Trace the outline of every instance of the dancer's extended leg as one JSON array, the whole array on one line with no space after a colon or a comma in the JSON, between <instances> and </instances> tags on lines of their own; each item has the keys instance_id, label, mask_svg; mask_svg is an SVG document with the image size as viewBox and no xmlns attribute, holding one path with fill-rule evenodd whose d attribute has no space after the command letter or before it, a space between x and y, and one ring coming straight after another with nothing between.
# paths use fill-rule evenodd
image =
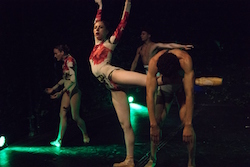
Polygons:
<instances>
[{"instance_id":1,"label":"dancer's extended leg","mask_svg":"<svg viewBox=\"0 0 250 167\"><path fill-rule=\"evenodd\" d=\"M136 72L123 70L122 70L116 70L112 72L112 81L118 84L131 85L146 86L146 76L147 75Z\"/></svg>"}]
</instances>

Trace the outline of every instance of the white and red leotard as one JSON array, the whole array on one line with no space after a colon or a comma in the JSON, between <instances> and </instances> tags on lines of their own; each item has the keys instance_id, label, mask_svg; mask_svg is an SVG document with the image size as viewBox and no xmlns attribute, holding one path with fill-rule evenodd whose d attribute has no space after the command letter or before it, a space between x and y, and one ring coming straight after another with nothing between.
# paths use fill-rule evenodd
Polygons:
<instances>
[{"instance_id":1,"label":"white and red leotard","mask_svg":"<svg viewBox=\"0 0 250 167\"><path fill-rule=\"evenodd\" d=\"M113 71L117 69L121 69L121 68L110 65L111 60L112 56L112 53L117 45L117 44L121 37L123 31L125 27L126 26L130 11L131 6L131 2L126 2L125 5L122 18L118 26L112 36L108 39L99 43L98 44L95 40L95 45L90 55L89 60L91 67L92 72L94 75L100 82L105 83L106 87L111 90L118 90L118 85L112 82L110 76ZM98 9L94 24L98 21L102 21L101 20L102 9Z\"/></svg>"},{"instance_id":2,"label":"white and red leotard","mask_svg":"<svg viewBox=\"0 0 250 167\"><path fill-rule=\"evenodd\" d=\"M81 93L78 87L77 78L76 79L77 71L77 64L75 59L70 55L68 55L64 60L64 62L62 66L63 74L62 80L59 81L58 85L60 85L64 84L64 86L63 91L67 93L70 97L70 98L76 93Z\"/></svg>"}]
</instances>

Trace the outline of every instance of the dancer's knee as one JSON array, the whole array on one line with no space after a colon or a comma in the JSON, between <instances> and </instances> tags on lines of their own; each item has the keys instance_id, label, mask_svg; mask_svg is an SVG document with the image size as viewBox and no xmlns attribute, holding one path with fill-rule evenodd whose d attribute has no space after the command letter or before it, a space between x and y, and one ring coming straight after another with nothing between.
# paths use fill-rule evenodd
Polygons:
<instances>
[{"instance_id":1,"label":"dancer's knee","mask_svg":"<svg viewBox=\"0 0 250 167\"><path fill-rule=\"evenodd\" d=\"M66 117L66 113L64 112L60 112L59 115L60 118L62 118Z\"/></svg>"},{"instance_id":2,"label":"dancer's knee","mask_svg":"<svg viewBox=\"0 0 250 167\"><path fill-rule=\"evenodd\" d=\"M120 124L123 130L127 130L132 129L132 127L130 123L120 122Z\"/></svg>"},{"instance_id":3,"label":"dancer's knee","mask_svg":"<svg viewBox=\"0 0 250 167\"><path fill-rule=\"evenodd\" d=\"M73 113L72 118L72 119L78 123L78 121L79 123L81 118L77 115L74 115Z\"/></svg>"}]
</instances>

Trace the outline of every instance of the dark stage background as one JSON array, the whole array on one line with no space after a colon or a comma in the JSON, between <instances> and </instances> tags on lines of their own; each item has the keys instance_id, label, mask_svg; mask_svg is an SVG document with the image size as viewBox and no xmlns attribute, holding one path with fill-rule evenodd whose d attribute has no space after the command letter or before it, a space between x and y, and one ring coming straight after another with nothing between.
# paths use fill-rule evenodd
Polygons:
<instances>
[{"instance_id":1,"label":"dark stage background","mask_svg":"<svg viewBox=\"0 0 250 167\"><path fill-rule=\"evenodd\" d=\"M78 65L78 80L82 93L81 114L86 119L90 119L104 113L103 109L111 106L109 91L94 78L89 67L88 58L93 47L92 24L96 13L97 7L93 0L0 0L0 57L0 70L1 74L0 89L0 133L7 135L10 143L20 140L24 136L31 136L56 129L59 122L59 110L60 100L52 100L42 91L47 87L52 87L61 77L61 64L55 61L53 57L53 47L59 44L68 44L71 49L71 54L76 58ZM189 52L193 59L196 76L218 76L224 78L224 85L216 88L205 88L212 101L217 104L234 104L249 111L249 99L250 95L249 88L249 32L249 1L232 1L208 0L202 1L186 0L132 0L132 6L130 18L121 40L113 55L113 64L124 68L129 69L135 55L136 50L140 44L140 28L148 24L153 28L152 40L156 42L175 42L185 44L192 44L196 47ZM124 0L103 0L103 18L111 23L111 29L115 29L120 20L123 8ZM139 64L138 71L142 71L142 64Z\"/></svg>"}]
</instances>

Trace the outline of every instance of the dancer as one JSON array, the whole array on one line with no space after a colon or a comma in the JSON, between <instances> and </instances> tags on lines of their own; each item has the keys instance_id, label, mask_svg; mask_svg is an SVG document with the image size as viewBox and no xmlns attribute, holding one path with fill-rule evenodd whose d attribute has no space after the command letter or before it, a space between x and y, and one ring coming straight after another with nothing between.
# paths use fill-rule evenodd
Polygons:
<instances>
[{"instance_id":1,"label":"dancer","mask_svg":"<svg viewBox=\"0 0 250 167\"><path fill-rule=\"evenodd\" d=\"M99 6L96 17L94 23L93 34L94 32L95 45L90 55L89 60L91 68L93 75L111 91L112 101L118 117L121 126L123 130L124 134L126 149L126 158L123 162L114 164L113 167L134 167L134 133L131 125L130 116L130 110L129 105L127 100L127 96L123 86L129 85L146 86L146 75L131 71L127 71L121 68L110 65L112 54L117 44L121 37L123 31L125 27L129 16L131 5L131 0L126 0L121 20L118 26L113 34L108 39L107 36L109 31L106 26L106 22L101 20L102 6L102 0L94 0Z\"/></svg>"},{"instance_id":2,"label":"dancer","mask_svg":"<svg viewBox=\"0 0 250 167\"><path fill-rule=\"evenodd\" d=\"M185 45L174 43L155 43L151 41L151 31L148 27L144 27L141 32L141 41L144 43L139 47L137 49L136 55L135 57L131 65L131 66L130 70L133 71L136 69L139 58L140 56L145 70L146 75L147 74L148 68L148 64L151 57L156 54L159 50L160 49L173 49L177 48L182 49L189 50L192 48L194 48L193 45Z\"/></svg>"},{"instance_id":3,"label":"dancer","mask_svg":"<svg viewBox=\"0 0 250 167\"><path fill-rule=\"evenodd\" d=\"M64 88L59 92L57 92L51 95L51 99L54 99L59 98L62 96L61 102L60 113L60 120L58 136L56 140L49 143L51 144L51 145L59 147L61 146L63 137L64 136L67 125L67 118L66 114L71 111L72 117L74 121L75 121L82 132L83 138L83 142L85 143L89 143L90 139L87 133L86 126L84 121L79 115L80 106L81 100L81 92L79 88L78 89L77 76L77 65L75 60L69 53L69 47L66 45L59 45L54 48L54 56L57 60L58 61L62 61L64 62L62 67L63 71L63 77L54 87L50 88L46 88L45 91L48 95L54 92L60 85L64 85Z\"/></svg>"},{"instance_id":4,"label":"dancer","mask_svg":"<svg viewBox=\"0 0 250 167\"><path fill-rule=\"evenodd\" d=\"M150 59L146 83L147 101L148 110L150 122L151 153L151 157L145 167L150 167L155 166L156 162L156 151L159 141L161 128L161 124L170 108L173 101L174 97L176 97L179 107L180 111L179 112L180 119L184 127L183 130L183 141L187 144L188 152L188 167L195 167L195 154L196 138L194 130L192 125L192 121L194 105L194 72L192 64L192 60L189 54L182 50L176 49L168 50L163 50L159 52L153 57ZM164 85L157 88L157 80L160 80ZM161 77L157 77L158 72L160 71ZM156 101L155 98L155 91L156 93Z\"/></svg>"}]
</instances>

